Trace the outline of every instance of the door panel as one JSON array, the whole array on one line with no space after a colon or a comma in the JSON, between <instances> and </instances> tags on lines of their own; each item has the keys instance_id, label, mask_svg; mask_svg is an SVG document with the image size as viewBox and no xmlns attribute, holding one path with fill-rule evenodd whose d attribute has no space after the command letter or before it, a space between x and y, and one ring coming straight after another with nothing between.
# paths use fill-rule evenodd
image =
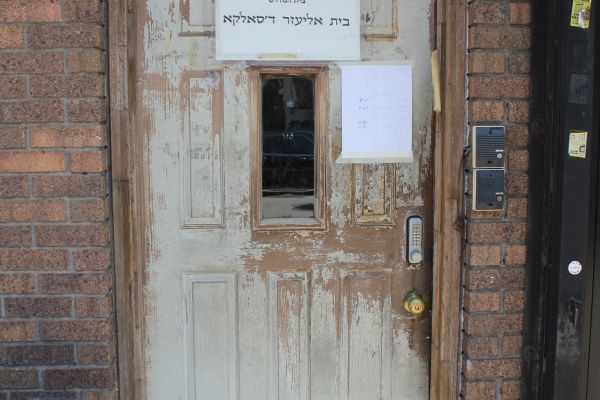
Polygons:
<instances>
[{"instance_id":1,"label":"door panel","mask_svg":"<svg viewBox=\"0 0 600 400\"><path fill-rule=\"evenodd\" d=\"M335 165L341 141L341 92L340 69L335 63L305 62L292 65L285 63L218 62L214 56L214 4L210 1L144 0L138 23L139 78L137 82L138 127L147 140L149 251L144 290L145 367L143 387L146 399L355 400L427 399L428 395L430 313L415 318L402 308L405 293L417 289L429 304L431 281L432 166L430 41L433 12L428 3L405 0L367 0L361 5L364 37L362 43L362 59L379 60L413 59L415 63L413 75L413 137L415 160L412 164ZM262 153L260 113L260 74L289 74L304 73L315 77L315 190L317 223L307 224L301 221L267 224L260 217ZM406 263L406 217L417 214L424 219L424 261L416 266Z\"/></svg>"}]
</instances>

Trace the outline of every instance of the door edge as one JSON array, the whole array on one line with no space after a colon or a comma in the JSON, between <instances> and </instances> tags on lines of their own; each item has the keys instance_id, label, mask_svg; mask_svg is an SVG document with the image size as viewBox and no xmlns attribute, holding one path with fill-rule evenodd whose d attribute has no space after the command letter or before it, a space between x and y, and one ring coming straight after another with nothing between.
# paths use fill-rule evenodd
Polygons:
<instances>
[{"instance_id":1,"label":"door edge","mask_svg":"<svg viewBox=\"0 0 600 400\"><path fill-rule=\"evenodd\" d=\"M437 0L437 46L440 52L442 111L435 116L434 203L434 242L432 324L430 400L457 399L460 391L460 361L461 325L460 316L462 263L464 225L462 216L464 207L463 181L464 177L462 165L465 142L466 120L466 89L467 19L467 6L465 0Z\"/></svg>"},{"instance_id":2,"label":"door edge","mask_svg":"<svg viewBox=\"0 0 600 400\"><path fill-rule=\"evenodd\" d=\"M115 294L118 398L122 400L145 399L143 381L144 340L143 323L143 299L142 295L144 268L147 252L145 236L147 209L144 202L147 197L147 170L144 138L136 129L136 62L138 54L136 47L136 23L138 2L134 0L108 0L108 65L109 125L111 172L111 184L113 219L113 255Z\"/></svg>"}]
</instances>

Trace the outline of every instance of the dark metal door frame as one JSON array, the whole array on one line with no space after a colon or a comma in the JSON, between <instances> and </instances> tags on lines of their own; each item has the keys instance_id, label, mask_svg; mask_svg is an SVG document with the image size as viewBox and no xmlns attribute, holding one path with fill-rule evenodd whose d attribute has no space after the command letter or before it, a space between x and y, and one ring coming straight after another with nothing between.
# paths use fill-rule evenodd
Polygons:
<instances>
[{"instance_id":1,"label":"dark metal door frame","mask_svg":"<svg viewBox=\"0 0 600 400\"><path fill-rule=\"evenodd\" d=\"M594 399L586 396L588 389L588 365L595 368L600 361L596 358L589 364L590 336L595 260L600 269L600 252L596 252L596 233L600 229L597 192L598 188L598 91L598 54L594 57L594 48L599 49L596 30L599 4L598 0L592 1L592 15L589 30L570 26L572 1L557 0L539 1L534 2L534 34L532 62L532 120L530 136L530 169L528 254L526 284L528 293L524 331L525 376L524 399ZM588 131L586 157L582 158L568 155L570 131ZM579 275L570 274L567 267L571 261L580 261L584 268ZM598 353L597 347L593 346L592 351ZM600 324L597 317L593 323Z\"/></svg>"}]
</instances>

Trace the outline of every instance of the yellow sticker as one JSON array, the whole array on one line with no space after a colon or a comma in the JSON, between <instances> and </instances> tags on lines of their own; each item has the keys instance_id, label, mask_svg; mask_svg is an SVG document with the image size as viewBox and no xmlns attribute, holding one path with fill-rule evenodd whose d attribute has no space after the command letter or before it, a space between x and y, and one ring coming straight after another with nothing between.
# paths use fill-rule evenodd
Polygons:
<instances>
[{"instance_id":1,"label":"yellow sticker","mask_svg":"<svg viewBox=\"0 0 600 400\"><path fill-rule=\"evenodd\" d=\"M591 4L592 0L573 0L571 18L570 26L575 27L586 29L590 28L589 27L590 16Z\"/></svg>"},{"instance_id":2,"label":"yellow sticker","mask_svg":"<svg viewBox=\"0 0 600 400\"><path fill-rule=\"evenodd\" d=\"M569 156L574 157L581 158L585 158L586 156L587 138L588 132L584 131L578 131L574 132L570 132L569 138L568 151Z\"/></svg>"}]
</instances>

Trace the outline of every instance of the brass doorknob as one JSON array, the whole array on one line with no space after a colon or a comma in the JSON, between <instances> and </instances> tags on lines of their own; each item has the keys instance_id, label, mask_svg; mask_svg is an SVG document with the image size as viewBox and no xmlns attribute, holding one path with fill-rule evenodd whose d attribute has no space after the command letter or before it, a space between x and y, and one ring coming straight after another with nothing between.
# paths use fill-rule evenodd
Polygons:
<instances>
[{"instance_id":1,"label":"brass doorknob","mask_svg":"<svg viewBox=\"0 0 600 400\"><path fill-rule=\"evenodd\" d=\"M425 303L422 295L415 291L410 291L404 298L403 305L405 310L411 314L417 316L421 315L425 310Z\"/></svg>"}]
</instances>

